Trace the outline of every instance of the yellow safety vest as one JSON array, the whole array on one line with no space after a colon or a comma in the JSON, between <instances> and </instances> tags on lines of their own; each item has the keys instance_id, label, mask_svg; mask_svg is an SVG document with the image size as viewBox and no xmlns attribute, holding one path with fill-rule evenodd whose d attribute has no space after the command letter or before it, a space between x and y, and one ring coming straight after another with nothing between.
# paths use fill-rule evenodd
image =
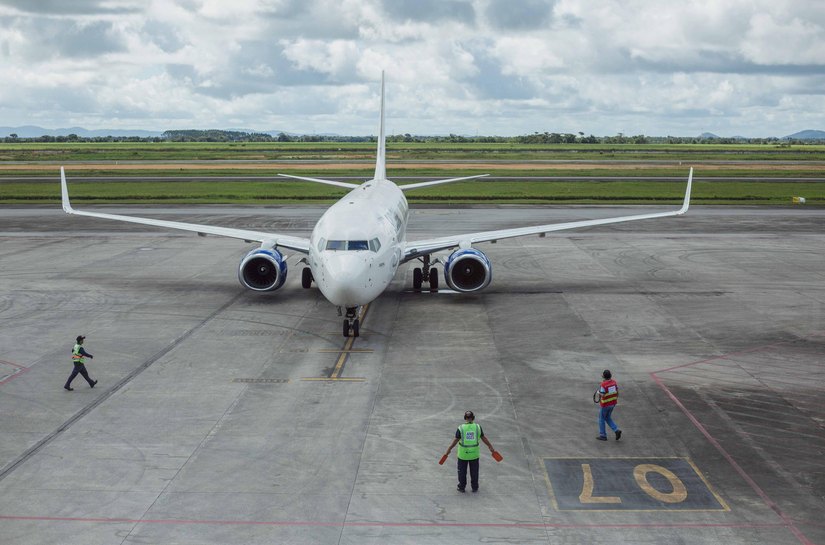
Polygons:
<instances>
[{"instance_id":1,"label":"yellow safety vest","mask_svg":"<svg viewBox=\"0 0 825 545\"><path fill-rule=\"evenodd\" d=\"M479 445L481 430L480 424L472 423L466 423L459 426L460 435L458 453L458 458L462 460L474 460L480 458L480 450Z\"/></svg>"},{"instance_id":2,"label":"yellow safety vest","mask_svg":"<svg viewBox=\"0 0 825 545\"><path fill-rule=\"evenodd\" d=\"M83 355L80 353L81 347L80 343L76 343L73 348L72 353L72 357L73 363L81 363L81 364L85 363L85 359Z\"/></svg>"}]
</instances>

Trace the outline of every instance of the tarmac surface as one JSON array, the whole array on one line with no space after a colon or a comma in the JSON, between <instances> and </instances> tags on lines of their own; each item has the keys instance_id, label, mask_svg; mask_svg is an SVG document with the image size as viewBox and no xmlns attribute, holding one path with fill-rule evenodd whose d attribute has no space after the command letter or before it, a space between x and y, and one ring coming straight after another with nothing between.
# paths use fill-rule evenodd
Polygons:
<instances>
[{"instance_id":1,"label":"tarmac surface","mask_svg":"<svg viewBox=\"0 0 825 545\"><path fill-rule=\"evenodd\" d=\"M52 208L0 208L0 544L441 544L445 543L638 544L825 544L825 209L693 207L687 216L523 238L479 246L493 260L494 282L479 294L412 292L412 263L403 266L389 290L365 309L359 339L344 339L336 311L315 289L303 290L295 255L285 287L265 295L244 290L236 280L238 262L253 244L66 215ZM640 207L529 207L413 208L408 238L637 213ZM308 235L322 207L106 207L96 210ZM498 464L482 449L480 492L456 492L455 451L443 467L437 463L469 408L504 459ZM621 389L614 417L624 433L620 441L597 442L596 408L591 397L605 368L612 369ZM61 388L71 369L70 351L77 334L85 334L89 373L100 382L93 390L78 376L72 393Z\"/></svg>"}]
</instances>

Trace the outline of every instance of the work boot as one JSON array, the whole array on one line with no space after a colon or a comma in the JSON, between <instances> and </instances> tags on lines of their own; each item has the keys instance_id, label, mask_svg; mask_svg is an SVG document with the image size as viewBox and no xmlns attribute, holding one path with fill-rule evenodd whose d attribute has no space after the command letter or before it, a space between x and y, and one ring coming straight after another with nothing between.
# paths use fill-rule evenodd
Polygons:
<instances>
[{"instance_id":1,"label":"work boot","mask_svg":"<svg viewBox=\"0 0 825 545\"><path fill-rule=\"evenodd\" d=\"M617 430L615 433L615 438L617 441L621 438L622 432L621 430Z\"/></svg>"},{"instance_id":2,"label":"work boot","mask_svg":"<svg viewBox=\"0 0 825 545\"><path fill-rule=\"evenodd\" d=\"M603 441L607 441L607 437L605 436L597 436L597 440Z\"/></svg>"},{"instance_id":3,"label":"work boot","mask_svg":"<svg viewBox=\"0 0 825 545\"><path fill-rule=\"evenodd\" d=\"M64 384L64 389L65 389L69 391L73 391L73 388L69 387L71 386L65 385Z\"/></svg>"},{"instance_id":4,"label":"work boot","mask_svg":"<svg viewBox=\"0 0 825 545\"><path fill-rule=\"evenodd\" d=\"M465 489L460 486L461 485L457 485L457 491L463 493L465 493Z\"/></svg>"},{"instance_id":5,"label":"work boot","mask_svg":"<svg viewBox=\"0 0 825 545\"><path fill-rule=\"evenodd\" d=\"M98 382L98 380L93 380L90 385L91 388L95 388L94 387ZM617 438L618 440L618 437Z\"/></svg>"}]
</instances>

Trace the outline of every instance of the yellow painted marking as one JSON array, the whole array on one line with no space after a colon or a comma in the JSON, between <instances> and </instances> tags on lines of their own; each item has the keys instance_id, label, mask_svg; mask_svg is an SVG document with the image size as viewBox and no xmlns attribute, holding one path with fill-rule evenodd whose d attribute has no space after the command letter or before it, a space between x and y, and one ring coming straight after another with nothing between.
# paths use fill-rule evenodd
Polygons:
<instances>
[{"instance_id":1,"label":"yellow painted marking","mask_svg":"<svg viewBox=\"0 0 825 545\"><path fill-rule=\"evenodd\" d=\"M352 349L348 350L344 349L319 349L318 352L321 353L372 353L375 351L372 349Z\"/></svg>"},{"instance_id":2,"label":"yellow painted marking","mask_svg":"<svg viewBox=\"0 0 825 545\"><path fill-rule=\"evenodd\" d=\"M340 354L333 370L329 378L335 379L339 378L348 354L352 351L352 347L355 341L356 337L348 337L343 349ZM363 323L370 304L367 304L362 307L360 316L358 318L360 323Z\"/></svg>"},{"instance_id":3,"label":"yellow painted marking","mask_svg":"<svg viewBox=\"0 0 825 545\"><path fill-rule=\"evenodd\" d=\"M730 511L730 507L728 505L724 500L715 490L710 484L704 475L689 457L685 459L695 472L700 478L707 488L723 508L724 511Z\"/></svg>"},{"instance_id":4,"label":"yellow painted marking","mask_svg":"<svg viewBox=\"0 0 825 545\"><path fill-rule=\"evenodd\" d=\"M672 504L684 502L688 494L686 488L678 476L669 470L661 466L654 464L639 464L634 469L633 474L636 482L643 491L653 498L659 501ZM670 483L673 490L669 493L664 493L656 489L650 485L647 479L647 474L651 472L655 472L665 477Z\"/></svg>"},{"instance_id":5,"label":"yellow painted marking","mask_svg":"<svg viewBox=\"0 0 825 545\"><path fill-rule=\"evenodd\" d=\"M589 464L581 464L584 479L582 491L579 497L580 502L584 504L598 504L602 503L609 504L617 504L621 503L620 497L606 496L601 497L592 495L594 488L594 484L592 472Z\"/></svg>"}]
</instances>

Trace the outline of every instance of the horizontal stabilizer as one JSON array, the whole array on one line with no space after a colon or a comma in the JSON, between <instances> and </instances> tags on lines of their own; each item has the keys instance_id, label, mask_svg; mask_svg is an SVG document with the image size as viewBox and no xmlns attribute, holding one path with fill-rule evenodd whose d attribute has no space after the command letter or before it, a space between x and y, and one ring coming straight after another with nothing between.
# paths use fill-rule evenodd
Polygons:
<instances>
[{"instance_id":1,"label":"horizontal stabilizer","mask_svg":"<svg viewBox=\"0 0 825 545\"><path fill-rule=\"evenodd\" d=\"M360 185L351 183L315 178L290 175L279 173L278 176L296 179L304 181L319 183L341 187L352 189L356 188Z\"/></svg>"},{"instance_id":2,"label":"horizontal stabilizer","mask_svg":"<svg viewBox=\"0 0 825 545\"><path fill-rule=\"evenodd\" d=\"M490 175L488 174L484 174L472 176L446 179L410 184L403 185L398 187L403 191L437 185L450 183L467 180L485 177Z\"/></svg>"}]
</instances>

